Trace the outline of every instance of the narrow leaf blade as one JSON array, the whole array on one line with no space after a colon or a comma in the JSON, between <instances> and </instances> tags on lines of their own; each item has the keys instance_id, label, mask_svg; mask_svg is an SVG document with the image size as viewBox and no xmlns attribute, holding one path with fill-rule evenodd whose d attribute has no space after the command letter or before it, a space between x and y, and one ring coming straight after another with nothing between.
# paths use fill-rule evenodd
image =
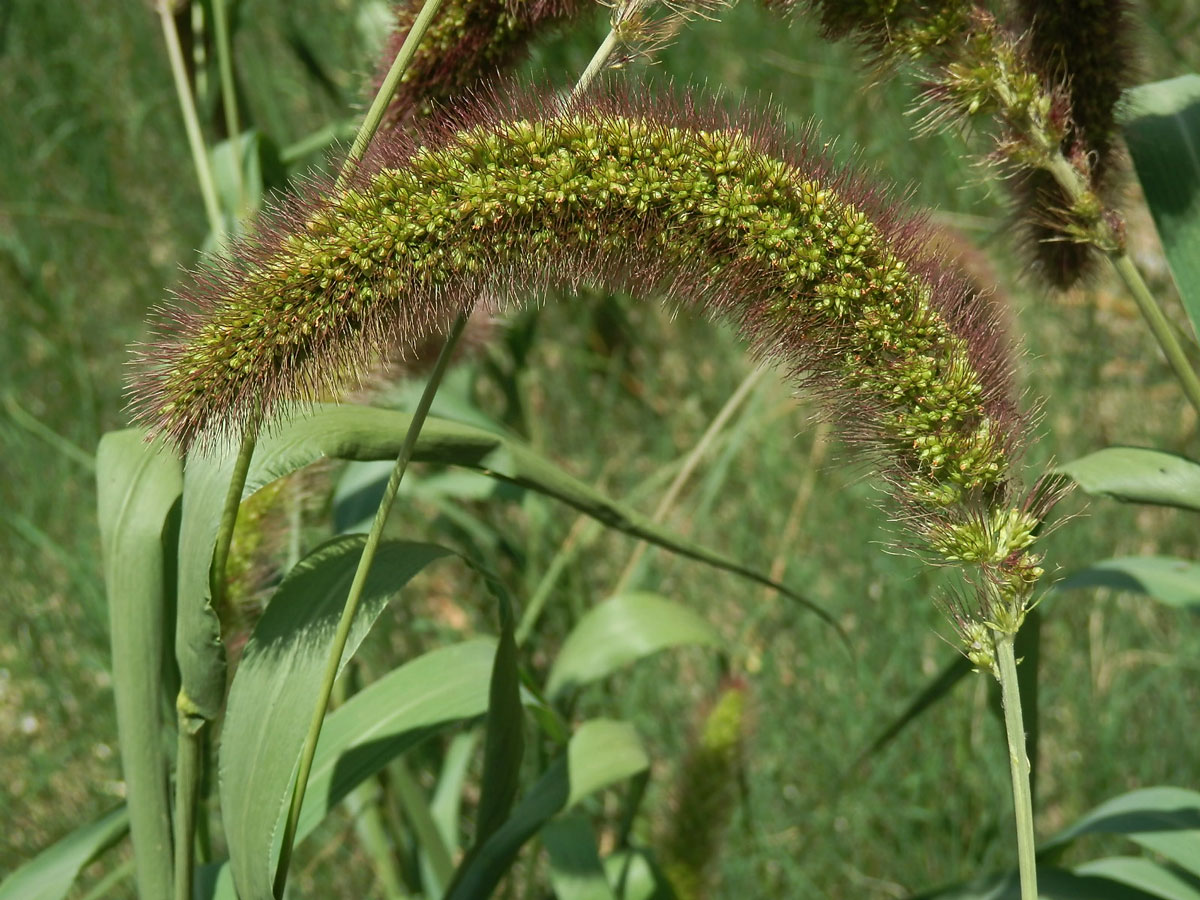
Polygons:
<instances>
[{"instance_id":1,"label":"narrow leaf blade","mask_svg":"<svg viewBox=\"0 0 1200 900\"><path fill-rule=\"evenodd\" d=\"M1124 135L1184 306L1195 329L1200 328L1200 75L1187 75L1134 88L1124 94L1121 117Z\"/></svg>"},{"instance_id":2,"label":"narrow leaf blade","mask_svg":"<svg viewBox=\"0 0 1200 900\"><path fill-rule=\"evenodd\" d=\"M126 786L139 894L149 897L172 895L172 856L168 758L163 746L174 685L167 685L164 675L169 659L172 595L168 581L173 573L174 559L172 514L183 490L182 463L160 445L150 445L139 428L105 434L97 451L98 510L113 659L113 679L120 749Z\"/></svg>"},{"instance_id":3,"label":"narrow leaf blade","mask_svg":"<svg viewBox=\"0 0 1200 900\"><path fill-rule=\"evenodd\" d=\"M1074 479L1085 492L1127 502L1147 503L1200 511L1200 464L1184 457L1147 448L1127 447L1112 447L1095 452L1061 466L1056 470Z\"/></svg>"},{"instance_id":4,"label":"narrow leaf blade","mask_svg":"<svg viewBox=\"0 0 1200 900\"><path fill-rule=\"evenodd\" d=\"M124 836L129 830L129 814L126 806L121 806L96 821L65 836L12 873L0 883L0 900L64 900L81 870Z\"/></svg>"},{"instance_id":5,"label":"narrow leaf blade","mask_svg":"<svg viewBox=\"0 0 1200 900\"><path fill-rule=\"evenodd\" d=\"M639 659L668 648L689 645L717 648L721 646L720 636L713 627L694 611L653 593L636 592L612 597L587 612L568 636L552 667L547 684L547 694L554 698L567 691L604 678Z\"/></svg>"},{"instance_id":6,"label":"narrow leaf blade","mask_svg":"<svg viewBox=\"0 0 1200 900\"><path fill-rule=\"evenodd\" d=\"M229 694L220 761L220 794L235 883L244 900L271 898L277 838L291 793L294 774L312 714L314 698L318 696L330 646L364 544L361 535L337 538L318 548L294 567L273 597L247 645ZM393 595L418 572L448 551L433 545L396 541L380 544L341 663L344 667Z\"/></svg>"},{"instance_id":7,"label":"narrow leaf blade","mask_svg":"<svg viewBox=\"0 0 1200 900\"><path fill-rule=\"evenodd\" d=\"M1059 590L1076 588L1101 587L1147 595L1169 606L1188 608L1200 608L1200 565L1186 560L1168 557L1147 556L1143 557L1121 557L1104 560L1070 575L1057 586Z\"/></svg>"}]
</instances>

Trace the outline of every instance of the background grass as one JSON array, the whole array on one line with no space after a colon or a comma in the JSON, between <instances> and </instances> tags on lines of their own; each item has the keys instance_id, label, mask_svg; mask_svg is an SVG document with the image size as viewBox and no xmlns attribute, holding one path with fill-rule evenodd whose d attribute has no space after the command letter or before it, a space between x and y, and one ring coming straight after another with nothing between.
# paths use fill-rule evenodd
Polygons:
<instances>
[{"instance_id":1,"label":"background grass","mask_svg":"<svg viewBox=\"0 0 1200 900\"><path fill-rule=\"evenodd\" d=\"M143 319L205 239L205 226L155 16L144 4L119 4L86 13L64 0L11 0L0 8L0 567L0 804L8 826L0 837L0 874L119 800L122 789L109 687L106 624L89 457L104 430L123 426L122 382L127 343L144 337ZM782 544L796 493L812 475L814 433L806 402L767 378L670 516L671 526L762 570L781 565L786 580L836 612L854 647L848 654L812 616L734 578L651 552L637 583L703 609L730 639L736 668L749 676L755 712L745 798L722 860L723 896L890 897L1006 864L1012 856L1008 774L986 680L973 677L838 791L849 761L951 656L945 623L931 603L939 577L881 546L889 533L870 474L834 443L820 466L794 542ZM1045 409L1031 466L1123 442L1196 453L1196 423L1127 298L1104 278L1065 297L1047 298L1029 284L1002 234L1008 211L953 135L911 139L911 90L895 82L875 84L852 47L826 44L802 23L788 30L745 3L715 23L696 23L650 71L636 66L618 77L722 87L730 105L770 98L796 128L818 119L819 137L840 158L856 157L903 185L988 257L1025 349L1021 378ZM688 450L751 366L738 342L720 327L629 300L589 297L517 316L513 333L493 332L475 360L474 402L574 472L620 497ZM1129 596L1075 591L1045 601L1038 829L1046 834L1107 797L1138 785L1200 785L1194 738L1200 706L1200 633L1194 618ZM244 0L236 42L244 115L284 147L352 114L374 60L369 45L380 6L355 0ZM655 786L667 781L695 712L716 682L712 658L683 652L652 661L583 697L582 712L626 716L639 725L656 759ZM1150 552L1195 555L1194 523L1181 514L1097 502L1047 540L1049 560L1066 571L1102 556ZM469 507L474 516L506 538L489 547L518 595L528 596L558 552L575 517L556 506L526 498ZM393 612L395 628L375 641L368 658L376 666L487 618L469 582L447 577ZM533 661L545 666L574 615L606 596L633 548L630 540L608 534L573 558L542 624ZM1187 2L1137 5L1146 80L1200 66ZM308 853L298 884L303 895L368 896L370 873L348 842ZM541 46L526 70L566 83L581 69L603 31L601 14L577 32ZM396 527L466 542L426 504L412 504ZM1144 215L1134 209L1130 235L1162 292L1170 291ZM210 139L222 128L211 90L201 98Z\"/></svg>"}]
</instances>

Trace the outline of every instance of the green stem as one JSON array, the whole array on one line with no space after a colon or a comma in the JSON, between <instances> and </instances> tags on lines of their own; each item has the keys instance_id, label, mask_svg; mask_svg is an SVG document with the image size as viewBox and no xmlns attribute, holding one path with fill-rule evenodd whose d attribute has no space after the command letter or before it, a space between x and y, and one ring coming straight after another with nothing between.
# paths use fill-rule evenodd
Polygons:
<instances>
[{"instance_id":1,"label":"green stem","mask_svg":"<svg viewBox=\"0 0 1200 900\"><path fill-rule=\"evenodd\" d=\"M210 573L210 592L212 605L220 621L225 619L226 585L225 573L246 480L257 441L258 423L256 418L248 424L243 435L222 510Z\"/></svg>"},{"instance_id":2,"label":"green stem","mask_svg":"<svg viewBox=\"0 0 1200 900\"><path fill-rule=\"evenodd\" d=\"M243 175L237 100L232 61L232 49L227 17L226 0L213 0L212 4L215 38L225 122L232 156L236 192L238 200L237 214L239 219L247 213L247 200Z\"/></svg>"},{"instance_id":3,"label":"green stem","mask_svg":"<svg viewBox=\"0 0 1200 900\"><path fill-rule=\"evenodd\" d=\"M181 709L178 714L178 732L176 766L174 837L175 848L174 871L174 900L192 900L195 859L194 847L196 824L196 811L200 782L204 724L198 724Z\"/></svg>"},{"instance_id":4,"label":"green stem","mask_svg":"<svg viewBox=\"0 0 1200 900\"><path fill-rule=\"evenodd\" d=\"M1125 283L1174 372L1186 396L1199 415L1200 413L1200 379L1191 365L1181 345L1171 324L1149 290L1140 272L1126 252L1110 255L1114 267Z\"/></svg>"},{"instance_id":5,"label":"green stem","mask_svg":"<svg viewBox=\"0 0 1200 900\"><path fill-rule=\"evenodd\" d=\"M1104 249L1118 274L1122 278L1178 380L1187 398L1200 415L1200 380L1185 353L1171 324L1147 286L1143 277L1125 250L1119 237L1107 223L1102 221L1097 227L1097 246ZM1073 204L1085 198L1089 192L1089 187L1081 174L1057 149L1051 156L1047 168Z\"/></svg>"},{"instance_id":6,"label":"green stem","mask_svg":"<svg viewBox=\"0 0 1200 900\"><path fill-rule=\"evenodd\" d=\"M277 897L282 897L308 779L322 725L353 621L365 586L367 576L400 485L412 456L422 426L467 320L466 315L460 313L453 324L413 416L366 541L329 654L321 688L302 751L285 828L274 888Z\"/></svg>"},{"instance_id":7,"label":"green stem","mask_svg":"<svg viewBox=\"0 0 1200 900\"><path fill-rule=\"evenodd\" d=\"M1017 837L1019 870L1021 887L1021 900L1038 900L1036 865L1036 852L1030 779L1030 765L1027 751L1014 648L1014 635L996 633L997 675L1001 688L1010 764Z\"/></svg>"},{"instance_id":8,"label":"green stem","mask_svg":"<svg viewBox=\"0 0 1200 900\"><path fill-rule=\"evenodd\" d=\"M375 97L351 146L335 187L340 188L361 159L383 119L389 104L423 37L441 5L442 0L426 0L415 20Z\"/></svg>"},{"instance_id":9,"label":"green stem","mask_svg":"<svg viewBox=\"0 0 1200 900\"><path fill-rule=\"evenodd\" d=\"M216 238L220 239L225 233L224 221L221 213L207 149L204 143L194 100L189 82L175 21L167 0L159 0L157 5L170 63L172 73L206 213L210 228Z\"/></svg>"}]
</instances>

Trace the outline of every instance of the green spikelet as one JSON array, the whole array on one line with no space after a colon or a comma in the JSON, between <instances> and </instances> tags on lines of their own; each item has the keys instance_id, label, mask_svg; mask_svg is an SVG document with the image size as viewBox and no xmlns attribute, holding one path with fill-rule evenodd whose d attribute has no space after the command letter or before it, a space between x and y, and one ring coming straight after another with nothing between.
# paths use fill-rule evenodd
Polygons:
<instances>
[{"instance_id":1,"label":"green spikelet","mask_svg":"<svg viewBox=\"0 0 1200 900\"><path fill-rule=\"evenodd\" d=\"M705 717L680 771L671 815L659 847L662 866L677 900L703 900L711 895L714 864L719 857L723 839L736 807L738 779L746 731L746 686L738 681L724 687Z\"/></svg>"},{"instance_id":2,"label":"green spikelet","mask_svg":"<svg viewBox=\"0 0 1200 900\"><path fill-rule=\"evenodd\" d=\"M1009 391L1009 357L987 303L933 257L924 227L907 220L885 194L848 175L834 175L823 160L759 123L736 124L691 106L675 113L657 98L651 111L620 100L565 115L545 111L513 117L497 110L454 132L437 131L426 144L399 133L349 188L323 193L272 218L218 270L200 274L159 345L145 352L135 401L145 422L184 446L233 434L261 416L311 400L361 374L380 349L413 343L486 296L499 305L528 300L541 289L589 282L668 300L732 319L757 349L821 392L846 436L872 449L921 548L978 572L993 605L998 601L1022 609L1029 591L995 593L993 586L1023 584L1039 558L1023 539L1045 512L1044 503L1014 503L1011 459L1021 440L1021 423Z\"/></svg>"}]
</instances>

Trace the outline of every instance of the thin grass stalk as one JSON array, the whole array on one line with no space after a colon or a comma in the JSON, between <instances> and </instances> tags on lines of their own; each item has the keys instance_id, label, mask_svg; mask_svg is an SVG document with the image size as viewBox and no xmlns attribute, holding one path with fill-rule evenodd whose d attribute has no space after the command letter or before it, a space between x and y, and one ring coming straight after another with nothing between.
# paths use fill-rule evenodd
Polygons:
<instances>
[{"instance_id":1,"label":"thin grass stalk","mask_svg":"<svg viewBox=\"0 0 1200 900\"><path fill-rule=\"evenodd\" d=\"M282 898L304 797L318 739L350 631L372 563L402 480L414 451L417 439L453 353L454 348L466 325L466 316L459 314L453 325L419 401L366 540L331 648L321 688L303 748L284 831L280 856L274 884L275 895ZM437 5L441 0L429 0L427 5Z\"/></svg>"},{"instance_id":2,"label":"thin grass stalk","mask_svg":"<svg viewBox=\"0 0 1200 900\"><path fill-rule=\"evenodd\" d=\"M411 29L378 91L351 146L335 185L335 191L341 189L364 155L369 144L382 122L388 106L424 36L442 4L442 0L426 0Z\"/></svg>"},{"instance_id":3,"label":"thin grass stalk","mask_svg":"<svg viewBox=\"0 0 1200 900\"><path fill-rule=\"evenodd\" d=\"M1015 635L996 633L997 675L1000 682L1010 763L1017 837L1021 900L1038 900L1036 864L1036 850L1030 781L1030 764L1027 751L1014 648Z\"/></svg>"},{"instance_id":4,"label":"thin grass stalk","mask_svg":"<svg viewBox=\"0 0 1200 900\"><path fill-rule=\"evenodd\" d=\"M234 79L232 50L226 5L226 0L212 0L214 30L224 118L234 164L234 174L238 217L247 213L247 198L242 167L240 132L236 87Z\"/></svg>"},{"instance_id":5,"label":"thin grass stalk","mask_svg":"<svg viewBox=\"0 0 1200 900\"><path fill-rule=\"evenodd\" d=\"M201 130L194 99L189 82L178 33L173 15L166 0L159 0L157 8L167 48L171 71L177 94L209 226L214 236L219 240L224 234L224 220L220 209L209 157Z\"/></svg>"},{"instance_id":6,"label":"thin grass stalk","mask_svg":"<svg viewBox=\"0 0 1200 900\"><path fill-rule=\"evenodd\" d=\"M184 709L180 708L177 715L177 728L178 732L176 758L175 803L174 832L175 836L174 859L174 895L177 900L192 900L195 863L194 843L197 803L198 799L204 742L203 735L204 725L194 726L191 718Z\"/></svg>"},{"instance_id":7,"label":"thin grass stalk","mask_svg":"<svg viewBox=\"0 0 1200 900\"><path fill-rule=\"evenodd\" d=\"M688 454L680 470L661 499L651 518L654 523L660 524L677 501L681 491L717 438L751 392L761 381L770 367L764 363L748 373L714 418ZM635 573L638 565L648 546L645 541L640 541L632 553L613 590L613 594L620 594L627 588Z\"/></svg>"}]
</instances>

